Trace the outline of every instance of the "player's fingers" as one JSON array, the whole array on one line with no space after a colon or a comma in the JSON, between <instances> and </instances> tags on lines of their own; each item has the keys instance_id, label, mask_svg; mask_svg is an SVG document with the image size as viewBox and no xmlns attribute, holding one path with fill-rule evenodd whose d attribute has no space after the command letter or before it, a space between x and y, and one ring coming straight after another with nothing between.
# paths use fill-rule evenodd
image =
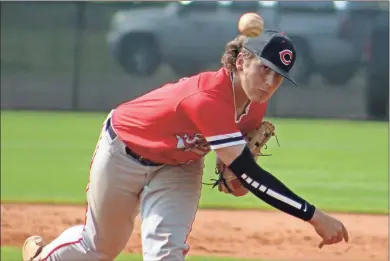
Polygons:
<instances>
[{"instance_id":1,"label":"player's fingers","mask_svg":"<svg viewBox=\"0 0 390 261\"><path fill-rule=\"evenodd\" d=\"M319 245L319 248L321 248L326 245L331 245L336 243L339 242L338 237L336 236L332 236L334 237L324 238L322 241Z\"/></svg>"},{"instance_id":2,"label":"player's fingers","mask_svg":"<svg viewBox=\"0 0 390 261\"><path fill-rule=\"evenodd\" d=\"M338 243L342 241L344 236L344 235L343 231L340 231L337 233L336 240L335 242Z\"/></svg>"},{"instance_id":3,"label":"player's fingers","mask_svg":"<svg viewBox=\"0 0 390 261\"><path fill-rule=\"evenodd\" d=\"M335 244L341 242L343 239L343 233L341 232L340 231L337 235L332 238L332 244Z\"/></svg>"},{"instance_id":4,"label":"player's fingers","mask_svg":"<svg viewBox=\"0 0 390 261\"><path fill-rule=\"evenodd\" d=\"M349 240L349 235L347 230L343 224L342 230L343 228L343 235L345 242L348 242Z\"/></svg>"}]
</instances>

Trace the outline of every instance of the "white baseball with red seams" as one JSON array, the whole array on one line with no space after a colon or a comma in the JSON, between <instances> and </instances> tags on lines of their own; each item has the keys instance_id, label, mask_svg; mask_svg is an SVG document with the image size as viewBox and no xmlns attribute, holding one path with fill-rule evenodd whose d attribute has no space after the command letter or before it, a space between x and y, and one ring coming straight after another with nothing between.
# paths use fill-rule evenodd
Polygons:
<instances>
[{"instance_id":1,"label":"white baseball with red seams","mask_svg":"<svg viewBox=\"0 0 390 261\"><path fill-rule=\"evenodd\" d=\"M254 37L258 36L262 34L264 30L264 22L262 18L259 14L255 13L245 13L239 18L238 23L238 30L241 34L246 36L249 37Z\"/></svg>"}]
</instances>

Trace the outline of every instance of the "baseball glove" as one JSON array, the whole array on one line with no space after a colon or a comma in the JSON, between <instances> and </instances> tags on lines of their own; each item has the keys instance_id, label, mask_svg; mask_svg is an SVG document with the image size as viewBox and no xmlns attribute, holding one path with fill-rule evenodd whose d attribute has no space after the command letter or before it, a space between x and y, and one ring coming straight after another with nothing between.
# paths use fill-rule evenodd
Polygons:
<instances>
[{"instance_id":1,"label":"baseball glove","mask_svg":"<svg viewBox=\"0 0 390 261\"><path fill-rule=\"evenodd\" d=\"M215 173L219 175L219 179L213 184L213 188L217 186L219 191L227 194L231 194L237 197L243 196L247 194L248 190L244 187L240 181L236 176L222 161L217 158ZM266 149L266 144L273 135L277 139L275 135L275 127L272 123L267 121L263 121L258 128L244 135L244 137L246 140L249 148L256 161L258 156L271 156L262 153L261 150L264 146ZM278 139L277 141L278 145L279 145Z\"/></svg>"}]
</instances>

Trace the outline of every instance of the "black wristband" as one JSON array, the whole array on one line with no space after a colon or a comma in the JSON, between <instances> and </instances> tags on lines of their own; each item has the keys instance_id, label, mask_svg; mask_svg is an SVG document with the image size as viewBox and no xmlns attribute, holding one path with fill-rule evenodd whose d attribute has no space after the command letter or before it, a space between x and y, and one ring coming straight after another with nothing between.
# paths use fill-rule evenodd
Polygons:
<instances>
[{"instance_id":1,"label":"black wristband","mask_svg":"<svg viewBox=\"0 0 390 261\"><path fill-rule=\"evenodd\" d=\"M240 180L245 188L246 188L263 201L280 210L291 215L306 221L310 220L314 214L315 206L310 204L306 201L297 195L284 185L284 184L271 174L260 167L253 158L253 157L247 145L241 154L241 155L234 160L228 167Z\"/></svg>"}]
</instances>

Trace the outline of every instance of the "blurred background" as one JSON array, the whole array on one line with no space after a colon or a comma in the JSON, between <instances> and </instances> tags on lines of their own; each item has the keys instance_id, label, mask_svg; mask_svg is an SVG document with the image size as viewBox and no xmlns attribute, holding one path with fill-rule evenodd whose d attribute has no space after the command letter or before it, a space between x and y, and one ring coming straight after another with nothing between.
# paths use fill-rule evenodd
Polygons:
<instances>
[{"instance_id":1,"label":"blurred background","mask_svg":"<svg viewBox=\"0 0 390 261\"><path fill-rule=\"evenodd\" d=\"M145 2L102 2L98 1L80 2L2 2L1 7L1 109L69 110L86 111L108 111L122 101L134 98L167 82L205 70L217 70L226 43L237 35L237 20L243 12L257 12L264 18L266 28L283 31L296 43L298 59L293 74L299 85L296 89L285 82L270 102L268 116L285 117L324 117L335 118L388 120L389 92L389 2L305 1L217 1Z\"/></svg>"}]
</instances>

